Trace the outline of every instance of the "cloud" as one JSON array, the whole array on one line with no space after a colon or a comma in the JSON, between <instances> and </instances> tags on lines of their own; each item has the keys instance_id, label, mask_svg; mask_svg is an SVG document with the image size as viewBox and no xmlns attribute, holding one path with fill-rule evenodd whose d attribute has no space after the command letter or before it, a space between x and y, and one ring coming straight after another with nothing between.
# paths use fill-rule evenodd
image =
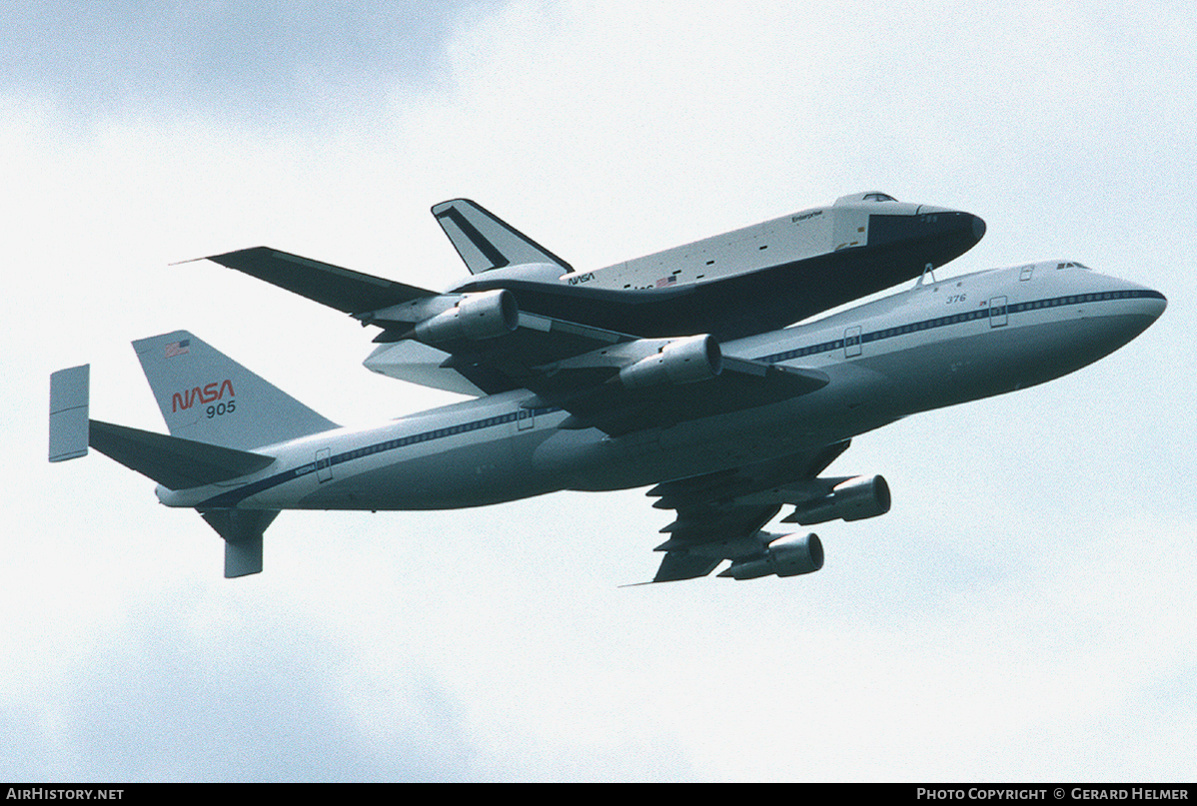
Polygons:
<instances>
[{"instance_id":1,"label":"cloud","mask_svg":"<svg viewBox=\"0 0 1197 806\"><path fill-rule=\"evenodd\" d=\"M473 0L439 3L414 2L369 2L331 5L315 2L236 3L215 1L202 3L168 2L148 5L132 2L93 4L23 2L7 3L0 15L0 90L46 97L69 114L89 120L167 115L179 112L211 114L228 124L306 128L370 108L385 109L392 93L441 86L445 73L443 47L447 35L478 2Z\"/></svg>"},{"instance_id":2,"label":"cloud","mask_svg":"<svg viewBox=\"0 0 1197 806\"><path fill-rule=\"evenodd\" d=\"M40 683L39 690L47 699L41 722L26 709L6 709L10 776L64 780L185 781L448 780L487 777L472 761L474 754L450 703L433 683L419 681L389 703L388 718L399 726L385 742L375 742L338 695L338 671L348 664L342 643L322 636L275 611L240 612L194 586L127 614L127 623L99 634L92 649ZM395 670L400 679L413 670Z\"/></svg>"},{"instance_id":3,"label":"cloud","mask_svg":"<svg viewBox=\"0 0 1197 806\"><path fill-rule=\"evenodd\" d=\"M479 721L476 704L462 702L463 690L400 641L379 651L360 645L360 630L324 635L321 623L296 619L298 599L284 607L269 604L257 594L192 583L179 590L158 589L153 601L141 601L88 637L90 646L49 667L41 679L23 682L31 690L0 702L0 723L8 738L0 757L10 778L91 781L379 781L547 780L675 780L694 776L678 743L631 738L626 742L546 734L492 712ZM519 706L538 721L545 712L540 701ZM537 682L561 686L574 695L567 682L544 679Z\"/></svg>"}]
</instances>

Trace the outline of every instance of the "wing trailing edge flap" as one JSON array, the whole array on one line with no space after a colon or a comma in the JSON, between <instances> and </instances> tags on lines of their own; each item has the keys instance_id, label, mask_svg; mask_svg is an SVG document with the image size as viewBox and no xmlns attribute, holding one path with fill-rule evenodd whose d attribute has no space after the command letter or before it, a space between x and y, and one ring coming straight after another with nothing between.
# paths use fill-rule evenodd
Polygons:
<instances>
[{"instance_id":1,"label":"wing trailing edge flap","mask_svg":"<svg viewBox=\"0 0 1197 806\"><path fill-rule=\"evenodd\" d=\"M649 490L647 495L659 498L654 507L677 510L677 520L660 530L670 538L653 550L667 552L652 582L674 581L706 576L725 559L740 560L761 555L774 535L760 531L780 511L781 505L770 491L811 482L850 446L850 441L843 440L816 450L765 461L730 470L662 483Z\"/></svg>"},{"instance_id":2,"label":"wing trailing edge flap","mask_svg":"<svg viewBox=\"0 0 1197 806\"><path fill-rule=\"evenodd\" d=\"M682 510L687 507L704 506L711 507L743 504L753 496L768 490L813 480L850 447L852 440L841 440L812 451L798 453L714 473L664 482L647 491L646 496L658 498L653 504L654 508Z\"/></svg>"},{"instance_id":3,"label":"wing trailing edge flap","mask_svg":"<svg viewBox=\"0 0 1197 806\"><path fill-rule=\"evenodd\" d=\"M678 521L666 529L674 529L670 539L654 550L667 552L652 582L674 581L695 578L707 575L725 559L737 560L759 556L764 550L765 544L761 539L761 529L780 509L779 505L732 507L720 512L709 510L681 513Z\"/></svg>"},{"instance_id":4,"label":"wing trailing edge flap","mask_svg":"<svg viewBox=\"0 0 1197 806\"><path fill-rule=\"evenodd\" d=\"M724 558L706 556L681 552L671 552L666 554L652 582L677 581L702 577L708 575L722 562Z\"/></svg>"}]
</instances>

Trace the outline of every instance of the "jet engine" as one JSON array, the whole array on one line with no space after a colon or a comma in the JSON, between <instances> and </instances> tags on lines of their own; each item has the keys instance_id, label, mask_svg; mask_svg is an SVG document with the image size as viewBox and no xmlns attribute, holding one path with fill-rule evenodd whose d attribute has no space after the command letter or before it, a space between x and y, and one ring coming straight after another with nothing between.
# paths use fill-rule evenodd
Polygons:
<instances>
[{"instance_id":1,"label":"jet engine","mask_svg":"<svg viewBox=\"0 0 1197 806\"><path fill-rule=\"evenodd\" d=\"M817 535L812 533L804 536L795 534L777 537L769 543L763 556L734 562L730 567L720 573L719 577L729 577L739 580L752 579L774 574L781 578L815 572L822 568L824 560L823 548Z\"/></svg>"},{"instance_id":2,"label":"jet engine","mask_svg":"<svg viewBox=\"0 0 1197 806\"><path fill-rule=\"evenodd\" d=\"M655 353L639 360L621 369L618 375L620 381L626 388L633 389L667 384L678 385L707 380L719 375L722 369L722 353L717 341L711 335L698 335L689 337L669 340Z\"/></svg>"},{"instance_id":3,"label":"jet engine","mask_svg":"<svg viewBox=\"0 0 1197 806\"><path fill-rule=\"evenodd\" d=\"M826 497L798 505L793 513L785 518L783 522L811 525L839 518L848 521L859 520L884 514L890 510L891 498L888 485L881 475L871 477L859 476L845 480L836 485Z\"/></svg>"},{"instance_id":4,"label":"jet engine","mask_svg":"<svg viewBox=\"0 0 1197 806\"><path fill-rule=\"evenodd\" d=\"M513 295L504 288L484 292L463 294L454 306L416 324L413 333L416 339L429 345L460 340L480 340L498 337L514 331L519 324L519 310Z\"/></svg>"}]
</instances>

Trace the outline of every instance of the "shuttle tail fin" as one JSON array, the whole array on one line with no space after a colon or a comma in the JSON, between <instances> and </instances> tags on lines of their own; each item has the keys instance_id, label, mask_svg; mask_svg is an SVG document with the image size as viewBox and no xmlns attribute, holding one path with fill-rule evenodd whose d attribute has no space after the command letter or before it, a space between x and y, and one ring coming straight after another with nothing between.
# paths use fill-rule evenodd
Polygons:
<instances>
[{"instance_id":1,"label":"shuttle tail fin","mask_svg":"<svg viewBox=\"0 0 1197 806\"><path fill-rule=\"evenodd\" d=\"M473 275L512 265L533 263L552 264L562 267L562 273L573 271L569 264L476 203L467 199L455 199L434 205L430 210Z\"/></svg>"},{"instance_id":2,"label":"shuttle tail fin","mask_svg":"<svg viewBox=\"0 0 1197 806\"><path fill-rule=\"evenodd\" d=\"M180 330L136 341L133 344L171 435L227 448L247 450L336 428L335 424L188 332Z\"/></svg>"}]
</instances>

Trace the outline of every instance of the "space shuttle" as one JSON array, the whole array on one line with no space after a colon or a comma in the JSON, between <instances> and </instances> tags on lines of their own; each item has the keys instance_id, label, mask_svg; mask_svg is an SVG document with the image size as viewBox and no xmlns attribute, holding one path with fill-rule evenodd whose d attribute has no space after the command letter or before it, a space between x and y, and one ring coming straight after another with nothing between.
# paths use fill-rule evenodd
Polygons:
<instances>
[{"instance_id":1,"label":"space shuttle","mask_svg":"<svg viewBox=\"0 0 1197 806\"><path fill-rule=\"evenodd\" d=\"M423 385L475 396L508 390L484 367L455 362L436 343L460 337L453 323L476 322L473 340L508 334L539 316L655 339L702 332L724 342L775 330L922 275L964 254L985 235L983 219L959 210L899 201L884 192L870 191L840 197L832 205L808 209L603 268L578 269L472 200L456 199L434 205L431 211L470 273L437 294L260 246L215 256L210 259L344 311L366 324L384 327L375 341L382 343L362 363L374 372Z\"/></svg>"}]
</instances>

